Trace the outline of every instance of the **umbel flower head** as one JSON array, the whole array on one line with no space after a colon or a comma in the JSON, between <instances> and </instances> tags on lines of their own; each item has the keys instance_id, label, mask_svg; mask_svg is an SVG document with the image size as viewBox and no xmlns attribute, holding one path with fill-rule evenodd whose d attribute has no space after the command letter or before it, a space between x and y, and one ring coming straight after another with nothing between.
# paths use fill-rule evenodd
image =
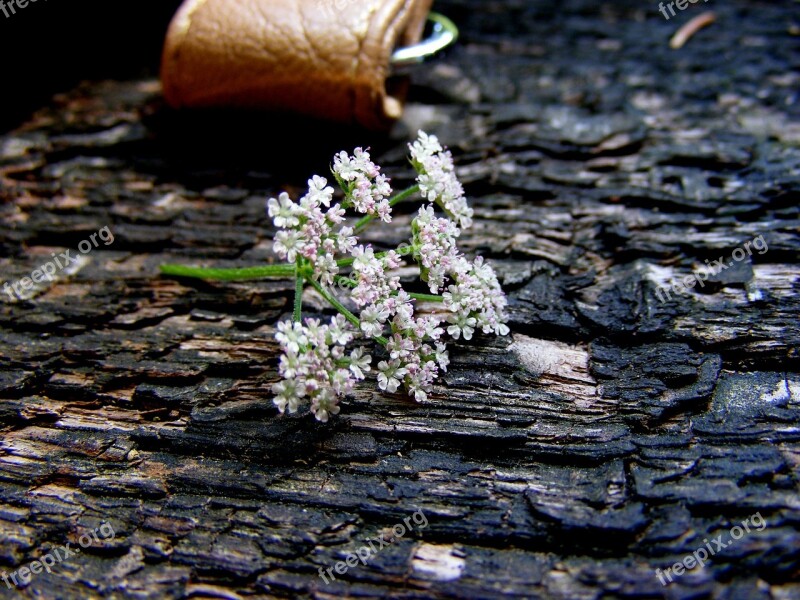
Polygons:
<instances>
[{"instance_id":1,"label":"umbel flower head","mask_svg":"<svg viewBox=\"0 0 800 600\"><path fill-rule=\"evenodd\" d=\"M339 313L325 325L317 319L300 320L300 297L295 300L295 321L279 322L276 337L282 349L279 371L283 379L272 386L278 411L294 413L305 405L323 423L339 412L339 403L372 369L372 357L359 346L348 353L345 347L357 337L378 341L377 388L392 394L403 388L418 401L426 401L440 372L449 366L446 338L471 340L477 330L486 334L507 335L506 299L492 267L480 257L470 261L458 249L457 240L462 230L471 226L473 215L455 171L452 155L441 146L436 136L420 132L418 139L409 145L411 163L417 173L417 185L393 197L390 182L372 161L368 151L357 147L351 156L343 151L333 157L332 174L344 197L334 204L334 191L324 177L314 176L308 182L308 192L295 203L285 192L268 201L268 213L278 230L273 247L279 257L296 265L296 275L311 284ZM405 263L396 249L380 252L359 242L357 235L374 218L390 223L393 205L416 195L425 202L412 221L410 241L403 252L414 260L432 295L405 292L395 271ZM420 315L416 301L438 302L437 309ZM365 216L349 225L345 217L349 208Z\"/></svg>"},{"instance_id":2,"label":"umbel flower head","mask_svg":"<svg viewBox=\"0 0 800 600\"><path fill-rule=\"evenodd\" d=\"M416 185L394 195L389 180L364 149L356 148L351 156L343 150L334 156L331 169L334 181L342 191L341 200L334 203L334 189L325 177L314 175L308 182L308 192L295 201L285 192L267 202L268 214L278 229L272 248L287 263L240 269L212 269L162 264L164 274L207 279L238 280L271 277L295 277L294 318L278 323L276 338L282 350L278 371L283 379L273 385L274 403L282 414L307 408L323 423L340 411L339 402L372 371L372 357L363 347L365 342L376 341L376 381L378 389L391 394L403 389L418 402L426 401L439 374L448 370L447 340L472 339L475 333L508 335L506 299L492 267L480 257L470 260L458 250L457 242L462 230L471 227L473 215L457 177L452 156L434 136L419 132L417 139L409 145L411 164L416 172ZM412 220L409 242L398 248L381 251L359 242L358 234L374 220L392 223L392 206L415 197L424 201ZM302 317L302 291L308 283L338 312L329 322ZM431 294L412 293L402 288L397 272L407 257L413 260ZM363 215L354 222L347 222L347 210ZM437 308L420 311L417 302ZM347 346L358 339L358 346L348 351Z\"/></svg>"}]
</instances>

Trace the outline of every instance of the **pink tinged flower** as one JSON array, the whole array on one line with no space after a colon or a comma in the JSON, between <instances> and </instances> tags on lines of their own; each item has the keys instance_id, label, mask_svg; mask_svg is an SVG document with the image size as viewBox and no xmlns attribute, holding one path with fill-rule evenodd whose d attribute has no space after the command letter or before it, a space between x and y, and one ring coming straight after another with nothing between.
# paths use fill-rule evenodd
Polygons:
<instances>
[{"instance_id":1,"label":"pink tinged flower","mask_svg":"<svg viewBox=\"0 0 800 600\"><path fill-rule=\"evenodd\" d=\"M352 199L354 207L359 213L369 213L373 212L376 201L372 193L372 186L369 180L360 175L356 180L355 188L352 193Z\"/></svg>"},{"instance_id":2,"label":"pink tinged flower","mask_svg":"<svg viewBox=\"0 0 800 600\"><path fill-rule=\"evenodd\" d=\"M276 227L285 228L289 228L297 226L299 222L297 215L299 211L299 207L291 200L286 192L282 192L277 199L271 197L268 201L268 215L273 218L273 221Z\"/></svg>"},{"instance_id":3,"label":"pink tinged flower","mask_svg":"<svg viewBox=\"0 0 800 600\"><path fill-rule=\"evenodd\" d=\"M329 208L326 214L325 217L330 223L336 224L343 223L345 212L338 203Z\"/></svg>"},{"instance_id":4,"label":"pink tinged flower","mask_svg":"<svg viewBox=\"0 0 800 600\"><path fill-rule=\"evenodd\" d=\"M359 148L354 149L353 162L361 172L370 178L374 178L378 176L379 172L379 168L371 161L369 152Z\"/></svg>"},{"instance_id":5,"label":"pink tinged flower","mask_svg":"<svg viewBox=\"0 0 800 600\"><path fill-rule=\"evenodd\" d=\"M348 370L342 369L337 369L330 378L331 386L336 395L344 395L348 393L352 390L353 384L351 378L351 374Z\"/></svg>"},{"instance_id":6,"label":"pink tinged flower","mask_svg":"<svg viewBox=\"0 0 800 600\"><path fill-rule=\"evenodd\" d=\"M336 253L336 241L331 238L326 238L322 243L320 249L323 253L332 255Z\"/></svg>"},{"instance_id":7,"label":"pink tinged flower","mask_svg":"<svg viewBox=\"0 0 800 600\"><path fill-rule=\"evenodd\" d=\"M357 380L363 380L365 377L364 373L371 371L371 362L372 358L369 354L365 355L362 348L356 348L350 355L350 370Z\"/></svg>"},{"instance_id":8,"label":"pink tinged flower","mask_svg":"<svg viewBox=\"0 0 800 600\"><path fill-rule=\"evenodd\" d=\"M388 178L382 174L380 174L375 177L373 188L373 193L376 198L387 198L391 195L392 191Z\"/></svg>"},{"instance_id":9,"label":"pink tinged flower","mask_svg":"<svg viewBox=\"0 0 800 600\"><path fill-rule=\"evenodd\" d=\"M443 335L444 331L439 325L440 323L439 318L435 316L426 316L417 320L416 325L419 331L418 336L421 339L427 338L433 340L438 340Z\"/></svg>"},{"instance_id":10,"label":"pink tinged flower","mask_svg":"<svg viewBox=\"0 0 800 600\"><path fill-rule=\"evenodd\" d=\"M381 220L387 223L390 223L392 219L391 214L392 210L390 205L387 200L383 200L378 203L375 209L376 214L378 215Z\"/></svg>"},{"instance_id":11,"label":"pink tinged flower","mask_svg":"<svg viewBox=\"0 0 800 600\"><path fill-rule=\"evenodd\" d=\"M406 338L399 334L394 334L388 341L386 347L392 359L403 359L409 356L414 350L414 343L411 339Z\"/></svg>"},{"instance_id":12,"label":"pink tinged flower","mask_svg":"<svg viewBox=\"0 0 800 600\"><path fill-rule=\"evenodd\" d=\"M330 415L335 415L340 412L340 408L337 403L337 399L331 391L327 389L323 389L316 395L312 398L311 410L317 420L326 423L329 419Z\"/></svg>"},{"instance_id":13,"label":"pink tinged flower","mask_svg":"<svg viewBox=\"0 0 800 600\"><path fill-rule=\"evenodd\" d=\"M300 346L304 346L308 344L308 339L305 334L303 326L299 323L293 323L289 321L282 321L277 325L278 331L275 336L279 343L290 352L297 354L300 350Z\"/></svg>"},{"instance_id":14,"label":"pink tinged flower","mask_svg":"<svg viewBox=\"0 0 800 600\"><path fill-rule=\"evenodd\" d=\"M415 370L415 372L409 375L407 387L410 396L412 394L417 402L423 402L427 400L427 393L431 388L430 382L435 374L435 364L431 362L427 363L425 368ZM427 367L427 365L433 365L434 369L432 374Z\"/></svg>"},{"instance_id":15,"label":"pink tinged flower","mask_svg":"<svg viewBox=\"0 0 800 600\"><path fill-rule=\"evenodd\" d=\"M403 265L403 261L401 256L394 250L390 250L384 258L384 262L387 269L396 269Z\"/></svg>"},{"instance_id":16,"label":"pink tinged flower","mask_svg":"<svg viewBox=\"0 0 800 600\"><path fill-rule=\"evenodd\" d=\"M414 395L415 400L418 402L423 402L427 401L427 394L424 389L420 386L416 384L411 384L409 387L409 393Z\"/></svg>"},{"instance_id":17,"label":"pink tinged flower","mask_svg":"<svg viewBox=\"0 0 800 600\"><path fill-rule=\"evenodd\" d=\"M429 288L432 294L436 294L443 288L445 281L445 269L439 265L433 265L428 270L427 276Z\"/></svg>"},{"instance_id":18,"label":"pink tinged flower","mask_svg":"<svg viewBox=\"0 0 800 600\"><path fill-rule=\"evenodd\" d=\"M364 306L373 302L377 298L377 294L372 291L368 285L364 285L364 283L359 283L351 292L350 296L354 303L359 306Z\"/></svg>"},{"instance_id":19,"label":"pink tinged flower","mask_svg":"<svg viewBox=\"0 0 800 600\"><path fill-rule=\"evenodd\" d=\"M403 378L406 374L406 369L400 367L399 361L393 360L388 363L382 360L378 365L379 372L377 377L379 389L392 393L396 392L401 383Z\"/></svg>"}]
</instances>

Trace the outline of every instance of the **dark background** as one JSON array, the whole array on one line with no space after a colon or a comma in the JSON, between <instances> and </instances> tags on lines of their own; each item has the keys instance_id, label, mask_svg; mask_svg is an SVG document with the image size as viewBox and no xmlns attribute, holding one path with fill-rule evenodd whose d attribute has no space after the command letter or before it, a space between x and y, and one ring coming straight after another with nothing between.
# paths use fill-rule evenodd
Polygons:
<instances>
[{"instance_id":1,"label":"dark background","mask_svg":"<svg viewBox=\"0 0 800 600\"><path fill-rule=\"evenodd\" d=\"M0 69L3 90L0 114L0 131L8 131L21 123L55 93L68 90L81 80L124 79L157 74L163 40L170 20L181 0L38 0L6 18L0 11Z\"/></svg>"}]
</instances>

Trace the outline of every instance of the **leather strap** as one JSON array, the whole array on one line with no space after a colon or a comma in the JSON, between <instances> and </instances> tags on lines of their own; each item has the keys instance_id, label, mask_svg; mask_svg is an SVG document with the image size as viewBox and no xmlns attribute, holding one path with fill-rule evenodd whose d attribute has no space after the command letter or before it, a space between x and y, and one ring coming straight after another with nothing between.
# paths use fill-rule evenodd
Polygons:
<instances>
[{"instance_id":1,"label":"leather strap","mask_svg":"<svg viewBox=\"0 0 800 600\"><path fill-rule=\"evenodd\" d=\"M414 44L419 41L432 0L186 0L175 15L168 30L162 61L162 81L165 98L173 107L236 107L298 112L305 115L347 123L357 123L372 129L385 129L402 114L403 89L387 89L390 55L396 47Z\"/></svg>"}]
</instances>

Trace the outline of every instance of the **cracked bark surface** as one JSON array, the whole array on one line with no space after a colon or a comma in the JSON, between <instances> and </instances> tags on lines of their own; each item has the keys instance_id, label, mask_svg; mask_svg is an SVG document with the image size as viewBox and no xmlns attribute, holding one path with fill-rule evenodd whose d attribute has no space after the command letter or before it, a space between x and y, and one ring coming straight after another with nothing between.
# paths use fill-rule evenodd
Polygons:
<instances>
[{"instance_id":1,"label":"cracked bark surface","mask_svg":"<svg viewBox=\"0 0 800 600\"><path fill-rule=\"evenodd\" d=\"M0 583L2 597L89 598L241 597L560 598L799 598L800 369L798 322L800 157L798 20L790 2L714 2L718 20L678 51L668 49L669 37L696 9L666 22L652 5L471 0L436 4L462 28L462 41L448 55L417 71L407 114L388 139L255 115L182 115L164 109L155 80L93 82L56 97L22 126L0 138L1 281L14 281L108 225L115 237L18 301L0 293L0 572L10 573L108 521L116 533L13 591ZM325 173L333 150L368 144L400 190L408 180L404 146L418 126L438 135L453 151L477 220L461 239L465 249L491 258L509 295L512 336L453 344L450 369L427 404L379 393L367 381L327 427L307 416L277 417L268 387L278 377L274 323L291 313L292 281L210 283L158 277L158 264L171 261L221 267L259 265L274 259L263 200L286 189L295 197L312 173ZM654 571L667 568L757 512L766 523L664 587ZM428 521L327 585L317 575L420 510ZM768 245L694 288L659 301L657 287L731 253L759 235ZM402 243L414 208L401 206L393 224L369 228L365 236L378 248ZM306 311L323 311L322 298L306 292Z\"/></svg>"}]
</instances>

